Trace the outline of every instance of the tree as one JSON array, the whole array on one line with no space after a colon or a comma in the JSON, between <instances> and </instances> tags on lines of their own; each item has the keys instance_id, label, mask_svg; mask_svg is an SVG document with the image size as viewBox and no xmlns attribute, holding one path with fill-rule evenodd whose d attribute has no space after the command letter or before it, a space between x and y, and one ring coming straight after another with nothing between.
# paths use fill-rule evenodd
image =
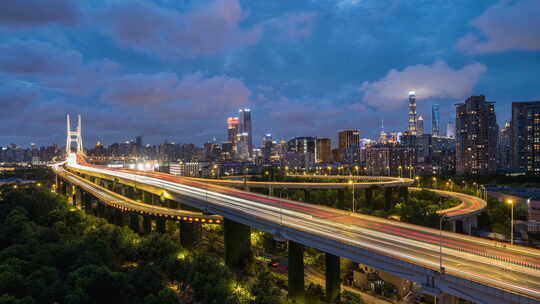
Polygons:
<instances>
[{"instance_id":1,"label":"tree","mask_svg":"<svg viewBox=\"0 0 540 304\"><path fill-rule=\"evenodd\" d=\"M281 300L281 290L278 288L274 278L267 270L260 272L256 280L251 288L251 293L255 299L250 302L252 304L270 304L279 303Z\"/></svg>"}]
</instances>

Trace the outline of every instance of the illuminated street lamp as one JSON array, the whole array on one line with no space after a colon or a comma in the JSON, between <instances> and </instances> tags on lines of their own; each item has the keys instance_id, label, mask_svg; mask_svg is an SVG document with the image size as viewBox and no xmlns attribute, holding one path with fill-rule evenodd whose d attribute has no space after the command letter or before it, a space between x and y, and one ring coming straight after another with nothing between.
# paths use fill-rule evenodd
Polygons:
<instances>
[{"instance_id":1,"label":"illuminated street lamp","mask_svg":"<svg viewBox=\"0 0 540 304\"><path fill-rule=\"evenodd\" d=\"M434 183L434 188L437 188L437 179L438 178L434 177L432 179Z\"/></svg>"},{"instance_id":2,"label":"illuminated street lamp","mask_svg":"<svg viewBox=\"0 0 540 304\"><path fill-rule=\"evenodd\" d=\"M351 180L349 180L348 183L349 184L352 186L352 210L354 214L355 211L355 186L353 181Z\"/></svg>"},{"instance_id":3,"label":"illuminated street lamp","mask_svg":"<svg viewBox=\"0 0 540 304\"><path fill-rule=\"evenodd\" d=\"M399 177L402 177L402 166L400 166L398 167L399 173Z\"/></svg>"},{"instance_id":4,"label":"illuminated street lamp","mask_svg":"<svg viewBox=\"0 0 540 304\"><path fill-rule=\"evenodd\" d=\"M514 227L514 203L512 199L508 199L507 202L511 207L511 243L513 246L514 242L514 231L513 233Z\"/></svg>"}]
</instances>

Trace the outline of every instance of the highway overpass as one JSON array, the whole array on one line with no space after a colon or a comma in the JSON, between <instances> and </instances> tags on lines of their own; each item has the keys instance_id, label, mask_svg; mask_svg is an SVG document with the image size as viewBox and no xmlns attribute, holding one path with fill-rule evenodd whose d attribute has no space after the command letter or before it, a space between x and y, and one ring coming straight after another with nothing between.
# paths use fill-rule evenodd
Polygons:
<instances>
[{"instance_id":1,"label":"highway overpass","mask_svg":"<svg viewBox=\"0 0 540 304\"><path fill-rule=\"evenodd\" d=\"M143 172L125 169L111 169L89 164L71 154L66 165L67 169L82 176L108 180L136 187L141 187L156 195L167 194L170 200L177 201L203 211L223 216L225 220L256 228L273 234L277 239L289 241L290 254L289 258L293 265L301 265L302 245L322 250L330 257L327 261L336 261L331 257L342 257L374 267L421 284L425 293L434 295L448 294L479 303L538 303L540 298L540 254L538 250L501 244L493 241L447 232L364 215L251 193L235 189L155 172ZM293 283L300 280L297 275L289 278ZM444 272L440 267L441 256Z\"/></svg>"}]
</instances>

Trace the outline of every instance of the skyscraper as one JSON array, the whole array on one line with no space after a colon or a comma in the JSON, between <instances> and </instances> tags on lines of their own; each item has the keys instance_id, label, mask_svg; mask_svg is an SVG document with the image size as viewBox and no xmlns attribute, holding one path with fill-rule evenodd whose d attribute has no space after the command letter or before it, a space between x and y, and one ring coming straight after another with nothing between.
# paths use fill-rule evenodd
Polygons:
<instances>
[{"instance_id":1,"label":"skyscraper","mask_svg":"<svg viewBox=\"0 0 540 304\"><path fill-rule=\"evenodd\" d=\"M440 121L439 104L433 104L432 107L432 136L436 136L434 137L440 136Z\"/></svg>"},{"instance_id":2,"label":"skyscraper","mask_svg":"<svg viewBox=\"0 0 540 304\"><path fill-rule=\"evenodd\" d=\"M357 130L342 130L338 132L338 146L340 150L345 150L346 148L353 147L359 147L360 140L359 131Z\"/></svg>"},{"instance_id":3,"label":"skyscraper","mask_svg":"<svg viewBox=\"0 0 540 304\"><path fill-rule=\"evenodd\" d=\"M424 120L422 116L419 116L417 122L417 136L424 135Z\"/></svg>"},{"instance_id":4,"label":"skyscraper","mask_svg":"<svg viewBox=\"0 0 540 304\"><path fill-rule=\"evenodd\" d=\"M512 168L512 160L511 131L511 126L510 122L506 122L504 127L500 130L498 139L497 148L497 165L498 169L503 170L507 170Z\"/></svg>"},{"instance_id":5,"label":"skyscraper","mask_svg":"<svg viewBox=\"0 0 540 304\"><path fill-rule=\"evenodd\" d=\"M486 101L485 95L479 96L471 96L463 103L456 104L456 174L488 174L493 173L496 169L496 158L498 127L496 121L494 102Z\"/></svg>"},{"instance_id":6,"label":"skyscraper","mask_svg":"<svg viewBox=\"0 0 540 304\"><path fill-rule=\"evenodd\" d=\"M273 143L272 134L268 133L264 135L262 139L262 150L263 158L265 162L269 162L272 154L273 147Z\"/></svg>"},{"instance_id":7,"label":"skyscraper","mask_svg":"<svg viewBox=\"0 0 540 304\"><path fill-rule=\"evenodd\" d=\"M239 110L240 116L240 132L247 138L245 138L247 145L248 153L250 157L253 152L252 135L252 129L251 110L248 108L243 108Z\"/></svg>"},{"instance_id":8,"label":"skyscraper","mask_svg":"<svg viewBox=\"0 0 540 304\"><path fill-rule=\"evenodd\" d=\"M409 91L409 104L408 123L408 127L409 135L416 135L417 133L417 129L416 99L416 95L415 91Z\"/></svg>"},{"instance_id":9,"label":"skyscraper","mask_svg":"<svg viewBox=\"0 0 540 304\"><path fill-rule=\"evenodd\" d=\"M540 101L535 101L531 102L512 102L511 138L512 152L512 164L513 168L530 173L536 174L540 174Z\"/></svg>"},{"instance_id":10,"label":"skyscraper","mask_svg":"<svg viewBox=\"0 0 540 304\"><path fill-rule=\"evenodd\" d=\"M228 137L228 141L232 143L234 145L236 144L239 131L239 121L238 117L228 117L227 119L228 133L227 132Z\"/></svg>"},{"instance_id":11,"label":"skyscraper","mask_svg":"<svg viewBox=\"0 0 540 304\"><path fill-rule=\"evenodd\" d=\"M451 138L455 138L455 126L452 122L448 122L446 128L446 137Z\"/></svg>"},{"instance_id":12,"label":"skyscraper","mask_svg":"<svg viewBox=\"0 0 540 304\"><path fill-rule=\"evenodd\" d=\"M317 138L316 140L315 155L315 161L318 163L327 163L332 161L332 156L331 139L329 138Z\"/></svg>"}]
</instances>

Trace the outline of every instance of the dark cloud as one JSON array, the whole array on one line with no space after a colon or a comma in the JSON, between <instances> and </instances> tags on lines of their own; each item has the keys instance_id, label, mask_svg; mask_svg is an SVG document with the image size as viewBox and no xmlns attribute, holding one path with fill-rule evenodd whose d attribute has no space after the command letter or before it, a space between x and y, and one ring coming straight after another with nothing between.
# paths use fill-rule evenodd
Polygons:
<instances>
[{"instance_id":1,"label":"dark cloud","mask_svg":"<svg viewBox=\"0 0 540 304\"><path fill-rule=\"evenodd\" d=\"M183 14L171 9L165 9L151 2L139 1L133 1L117 2L111 5L99 19L103 26L103 30L111 35L121 46L128 47L147 53L168 57L189 57L203 55L213 55L228 49L252 45L260 39L261 27L257 26L243 28L239 25L244 18L244 14L238 0L214 0L209 3L197 6Z\"/></svg>"},{"instance_id":2,"label":"dark cloud","mask_svg":"<svg viewBox=\"0 0 540 304\"><path fill-rule=\"evenodd\" d=\"M77 51L56 47L47 42L32 40L15 40L0 44L0 72L11 74L38 76L46 75L51 76L70 73L78 69L82 62L82 55Z\"/></svg>"},{"instance_id":3,"label":"dark cloud","mask_svg":"<svg viewBox=\"0 0 540 304\"><path fill-rule=\"evenodd\" d=\"M469 54L477 54L499 52L511 50L540 50L540 1L536 0L529 0L515 1L501 0L499 3L489 8L480 16L474 19L471 23L477 31L477 33L469 33L458 40L457 47Z\"/></svg>"},{"instance_id":4,"label":"dark cloud","mask_svg":"<svg viewBox=\"0 0 540 304\"><path fill-rule=\"evenodd\" d=\"M12 83L7 83L0 86L0 105L1 109L0 113L0 117L5 118L7 117L10 118L19 113L23 111L29 106L34 103L38 101L40 97L40 92L31 83L18 82Z\"/></svg>"},{"instance_id":5,"label":"dark cloud","mask_svg":"<svg viewBox=\"0 0 540 304\"><path fill-rule=\"evenodd\" d=\"M33 27L54 24L68 25L69 26L77 24L81 18L81 13L76 1L68 0L11 0L7 1L0 1L0 26L4 26L16 28Z\"/></svg>"},{"instance_id":6,"label":"dark cloud","mask_svg":"<svg viewBox=\"0 0 540 304\"><path fill-rule=\"evenodd\" d=\"M102 102L110 104L137 105L154 105L177 101L201 110L206 110L216 107L226 106L228 108L238 107L248 103L249 97L251 93L241 80L224 76L217 76L205 78L202 73L195 73L186 75L180 79L173 73L159 73L155 74L129 74L121 76L109 83L101 97Z\"/></svg>"}]
</instances>

